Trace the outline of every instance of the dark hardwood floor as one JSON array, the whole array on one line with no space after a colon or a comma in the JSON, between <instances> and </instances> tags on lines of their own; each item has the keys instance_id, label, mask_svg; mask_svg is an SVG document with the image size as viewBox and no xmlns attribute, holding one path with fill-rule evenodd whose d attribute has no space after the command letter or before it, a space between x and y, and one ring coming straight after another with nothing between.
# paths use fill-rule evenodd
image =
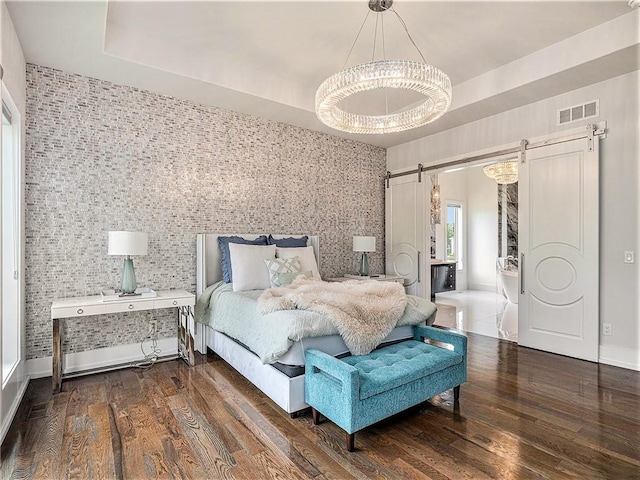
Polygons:
<instances>
[{"instance_id":1,"label":"dark hardwood floor","mask_svg":"<svg viewBox=\"0 0 640 480\"><path fill-rule=\"evenodd\" d=\"M510 342L469 333L469 382L462 386L459 410L454 409L451 390L420 406L357 433L355 453L345 451L344 432L326 420L314 427L309 412L293 420L222 360L202 357L198 365L190 368L180 361L161 363L148 370L129 369L66 380L60 394L51 396L51 378L33 380L1 450L0 479L44 478L114 479L173 478L285 478L346 479L350 478L459 479L503 478L508 479L573 478L640 479L640 372L585 362L518 347Z\"/></svg>"}]
</instances>

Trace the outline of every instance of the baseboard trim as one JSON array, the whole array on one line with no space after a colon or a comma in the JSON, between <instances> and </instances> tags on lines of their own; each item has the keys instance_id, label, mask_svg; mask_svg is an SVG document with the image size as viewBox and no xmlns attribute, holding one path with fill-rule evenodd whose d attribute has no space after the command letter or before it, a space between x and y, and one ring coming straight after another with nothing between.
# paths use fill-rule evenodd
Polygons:
<instances>
[{"instance_id":1,"label":"baseboard trim","mask_svg":"<svg viewBox=\"0 0 640 480\"><path fill-rule=\"evenodd\" d=\"M65 374L97 369L142 360L144 356L141 351L139 342L134 344L122 345L63 355L63 368ZM27 360L26 365L27 374L34 378L38 378L47 377L52 375L52 356ZM160 350L160 356L174 355L177 354L177 337L171 337L157 340L157 346ZM148 350L148 345L145 344Z\"/></svg>"},{"instance_id":2,"label":"baseboard trim","mask_svg":"<svg viewBox=\"0 0 640 480\"><path fill-rule=\"evenodd\" d=\"M629 348L604 345L600 345L599 350L599 363L605 364L632 370L640 371L640 350Z\"/></svg>"}]
</instances>

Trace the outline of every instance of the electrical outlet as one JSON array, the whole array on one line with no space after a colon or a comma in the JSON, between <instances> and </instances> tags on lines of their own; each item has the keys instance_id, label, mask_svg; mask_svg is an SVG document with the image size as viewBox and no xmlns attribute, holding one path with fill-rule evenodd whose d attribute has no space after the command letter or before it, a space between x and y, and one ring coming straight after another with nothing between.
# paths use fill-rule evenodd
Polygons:
<instances>
[{"instance_id":1,"label":"electrical outlet","mask_svg":"<svg viewBox=\"0 0 640 480\"><path fill-rule=\"evenodd\" d=\"M625 251L624 254L624 263L633 264L634 262L634 251Z\"/></svg>"},{"instance_id":2,"label":"electrical outlet","mask_svg":"<svg viewBox=\"0 0 640 480\"><path fill-rule=\"evenodd\" d=\"M611 336L612 334L612 325L608 323L604 323L603 326L603 335L607 336Z\"/></svg>"}]
</instances>

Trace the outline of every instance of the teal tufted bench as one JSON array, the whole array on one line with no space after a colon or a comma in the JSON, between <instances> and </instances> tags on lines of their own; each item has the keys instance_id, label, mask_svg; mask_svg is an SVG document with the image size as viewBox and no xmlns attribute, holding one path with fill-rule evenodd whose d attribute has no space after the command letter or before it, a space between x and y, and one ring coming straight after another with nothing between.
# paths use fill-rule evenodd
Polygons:
<instances>
[{"instance_id":1,"label":"teal tufted bench","mask_svg":"<svg viewBox=\"0 0 640 480\"><path fill-rule=\"evenodd\" d=\"M449 331L427 326L417 326L414 331L414 339L391 345L375 350L367 355L353 356L338 359L318 350L310 349L305 352L305 401L312 407L313 421L317 426L321 413L347 432L347 450L354 451L355 432L422 402L453 387L455 402L459 400L459 386L467 380L467 337ZM453 350L427 343L423 339L428 339L453 346Z\"/></svg>"}]
</instances>

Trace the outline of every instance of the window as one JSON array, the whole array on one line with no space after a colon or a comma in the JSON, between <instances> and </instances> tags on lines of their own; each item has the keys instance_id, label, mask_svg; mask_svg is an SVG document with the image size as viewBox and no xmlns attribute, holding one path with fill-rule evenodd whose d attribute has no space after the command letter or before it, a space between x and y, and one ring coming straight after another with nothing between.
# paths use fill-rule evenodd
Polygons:
<instances>
[{"instance_id":1,"label":"window","mask_svg":"<svg viewBox=\"0 0 640 480\"><path fill-rule=\"evenodd\" d=\"M460 204L448 203L446 211L446 260L450 262L457 262L457 270L463 270L463 243L462 220L462 207Z\"/></svg>"},{"instance_id":2,"label":"window","mask_svg":"<svg viewBox=\"0 0 640 480\"><path fill-rule=\"evenodd\" d=\"M1 164L1 184L0 189L1 207L0 212L2 220L1 235L1 301L1 331L2 381L3 389L20 361L21 344L20 273L20 252L21 192L20 174L21 170L20 139L20 119L18 111L3 85L2 92Z\"/></svg>"}]
</instances>

